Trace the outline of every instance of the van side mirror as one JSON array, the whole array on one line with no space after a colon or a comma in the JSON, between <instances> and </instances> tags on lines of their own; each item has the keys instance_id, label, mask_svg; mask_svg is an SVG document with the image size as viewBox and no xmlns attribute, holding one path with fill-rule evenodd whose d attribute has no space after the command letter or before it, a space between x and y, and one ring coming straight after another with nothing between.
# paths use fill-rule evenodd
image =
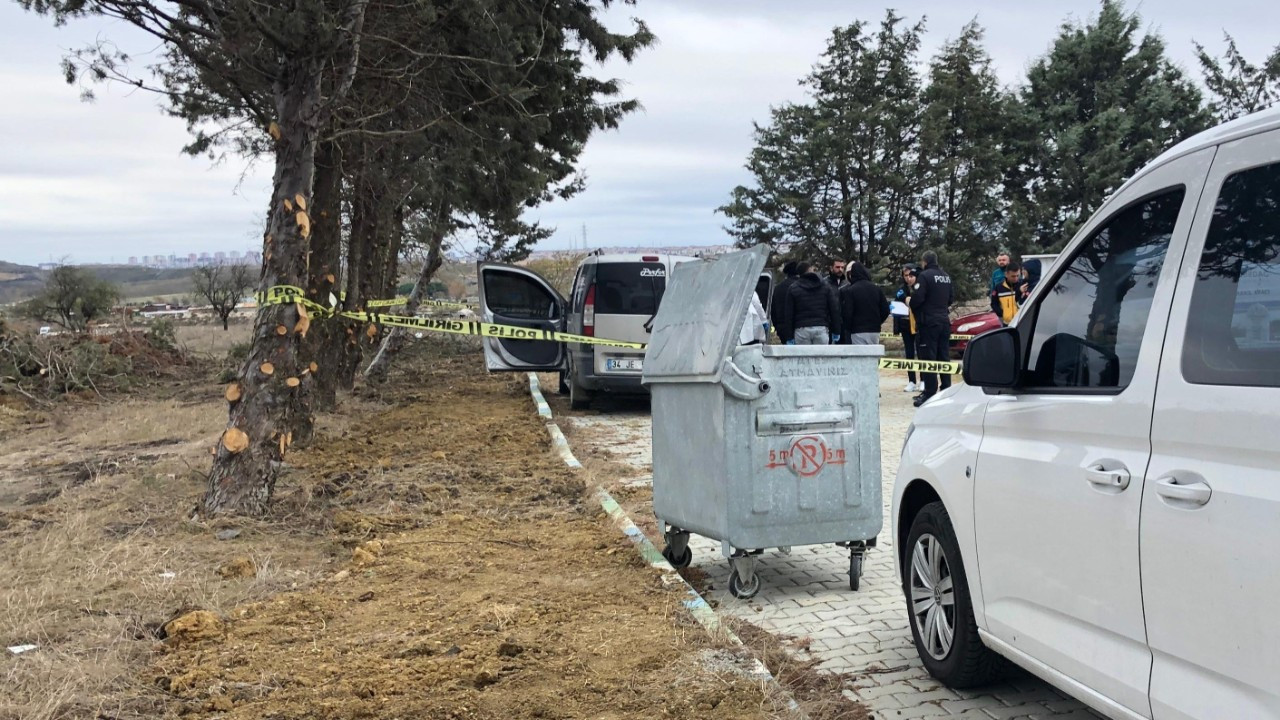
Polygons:
<instances>
[{"instance_id":1,"label":"van side mirror","mask_svg":"<svg viewBox=\"0 0 1280 720\"><path fill-rule=\"evenodd\" d=\"M1006 327L976 336L968 342L963 360L962 375L966 384L977 387L1004 388L1012 388L1018 384L1021 373L1021 337L1016 329Z\"/></svg>"}]
</instances>

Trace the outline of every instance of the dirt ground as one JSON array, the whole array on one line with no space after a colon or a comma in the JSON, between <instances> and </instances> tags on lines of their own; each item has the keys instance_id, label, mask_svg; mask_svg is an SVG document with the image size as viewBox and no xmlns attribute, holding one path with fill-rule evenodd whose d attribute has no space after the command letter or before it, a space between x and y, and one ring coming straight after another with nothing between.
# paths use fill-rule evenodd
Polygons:
<instances>
[{"instance_id":1,"label":"dirt ground","mask_svg":"<svg viewBox=\"0 0 1280 720\"><path fill-rule=\"evenodd\" d=\"M247 718L759 718L779 716L776 703L742 673L745 658L686 618L680 588L667 588L584 493L584 483L551 454L521 376L485 376L474 345L443 341L413 344L385 386L358 390L335 415L321 417L314 445L289 456L271 517L203 522L187 518L201 491L210 448L226 417L214 366L197 365L189 378L118 398L68 399L50 410L0 400L0 610L0 647L36 645L17 656L0 648L0 718L125 718L165 716Z\"/></svg>"}]
</instances>

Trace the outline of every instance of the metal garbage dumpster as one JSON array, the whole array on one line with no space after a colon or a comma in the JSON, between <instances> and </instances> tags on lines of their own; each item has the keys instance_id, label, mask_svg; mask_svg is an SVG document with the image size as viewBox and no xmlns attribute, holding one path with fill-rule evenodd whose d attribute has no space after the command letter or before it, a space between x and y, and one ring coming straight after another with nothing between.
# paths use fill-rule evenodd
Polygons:
<instances>
[{"instance_id":1,"label":"metal garbage dumpster","mask_svg":"<svg viewBox=\"0 0 1280 720\"><path fill-rule=\"evenodd\" d=\"M684 263L672 270L643 363L643 381L652 395L653 506L666 538L665 557L679 568L691 562L690 532L721 541L722 553L731 563L730 592L741 599L754 596L761 586L754 564L765 549L831 543L850 548L850 590L858 590L864 555L882 529L878 362L883 346L825 346L737 345L740 331L757 278L767 258L767 248L759 247L710 260Z\"/></svg>"}]
</instances>

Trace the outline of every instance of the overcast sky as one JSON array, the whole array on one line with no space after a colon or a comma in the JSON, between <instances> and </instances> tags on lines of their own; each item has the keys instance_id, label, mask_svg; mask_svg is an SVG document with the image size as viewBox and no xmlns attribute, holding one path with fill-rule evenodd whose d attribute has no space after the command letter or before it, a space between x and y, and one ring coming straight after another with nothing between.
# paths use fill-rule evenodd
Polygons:
<instances>
[{"instance_id":1,"label":"overcast sky","mask_svg":"<svg viewBox=\"0 0 1280 720\"><path fill-rule=\"evenodd\" d=\"M579 247L585 226L588 246L717 244L729 242L715 211L735 185L748 181L742 164L752 145L752 121L767 119L770 106L804 98L797 82L817 59L832 28L861 18L877 23L888 6L911 18L928 17L924 59L974 17L987 28L987 46L1004 83L1018 84L1030 60L1045 52L1064 18L1087 18L1099 6L1092 0L958 2L954 0L913 0L894 3L823 0L642 0L635 6L616 5L607 18L619 30L632 15L645 18L660 42L630 65L612 64L603 72L627 80L626 91L645 105L616 131L594 137L582 159L589 186L579 197L538 210L533 216L559 229L543 248ZM90 19L55 30L50 20L24 12L11 0L0 2L0 260L33 263L65 258L78 262L124 262L129 256L259 249L263 211L269 195L270 167L233 159L220 166L179 153L188 136L181 122L161 115L155 96L119 88L99 87L94 104L81 102L78 89L64 84L57 66L65 51L98 38L110 39L143 60L154 45L120 25ZM1250 58L1259 59L1279 41L1280 5L1246 0L1148 0L1137 7L1149 27L1164 36L1173 57L1196 77L1192 38L1220 50L1222 31L1230 31Z\"/></svg>"}]
</instances>

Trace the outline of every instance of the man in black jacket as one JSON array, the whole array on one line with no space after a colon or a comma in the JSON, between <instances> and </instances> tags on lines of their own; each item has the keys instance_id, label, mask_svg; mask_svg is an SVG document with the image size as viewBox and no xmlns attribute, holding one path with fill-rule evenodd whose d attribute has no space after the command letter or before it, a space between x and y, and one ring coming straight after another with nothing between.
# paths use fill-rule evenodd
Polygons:
<instances>
[{"instance_id":1,"label":"man in black jacket","mask_svg":"<svg viewBox=\"0 0 1280 720\"><path fill-rule=\"evenodd\" d=\"M825 280L828 283L837 291L847 284L846 265L843 260L834 260L831 264L830 270Z\"/></svg>"},{"instance_id":2,"label":"man in black jacket","mask_svg":"<svg viewBox=\"0 0 1280 720\"><path fill-rule=\"evenodd\" d=\"M917 276L917 281L912 290L910 305L918 323L917 350L920 360L948 360L950 333L950 307L953 297L951 277L939 267L936 252L927 251L923 254L922 263L923 269ZM915 398L914 405L918 407L926 402L941 389L946 391L951 385L950 374L941 374L941 382L937 373L922 373L925 390Z\"/></svg>"},{"instance_id":3,"label":"man in black jacket","mask_svg":"<svg viewBox=\"0 0 1280 720\"><path fill-rule=\"evenodd\" d=\"M846 344L863 345L872 345L879 344L879 332L890 311L889 302L881 289L873 282L867 269L859 263L853 263L848 266L846 274L850 283L838 290L842 316L842 342Z\"/></svg>"},{"instance_id":4,"label":"man in black jacket","mask_svg":"<svg viewBox=\"0 0 1280 720\"><path fill-rule=\"evenodd\" d=\"M794 345L827 345L840 330L840 316L838 300L835 289L816 274L811 263L803 262L797 268L799 277L789 289L785 319L786 325L793 334Z\"/></svg>"},{"instance_id":5,"label":"man in black jacket","mask_svg":"<svg viewBox=\"0 0 1280 720\"><path fill-rule=\"evenodd\" d=\"M788 343L794 339L794 329L787 325L787 311L790 287L794 284L797 278L797 269L798 263L794 261L789 261L783 265L782 270L784 277L773 290L773 299L770 309L772 323L779 338L783 343Z\"/></svg>"}]
</instances>

